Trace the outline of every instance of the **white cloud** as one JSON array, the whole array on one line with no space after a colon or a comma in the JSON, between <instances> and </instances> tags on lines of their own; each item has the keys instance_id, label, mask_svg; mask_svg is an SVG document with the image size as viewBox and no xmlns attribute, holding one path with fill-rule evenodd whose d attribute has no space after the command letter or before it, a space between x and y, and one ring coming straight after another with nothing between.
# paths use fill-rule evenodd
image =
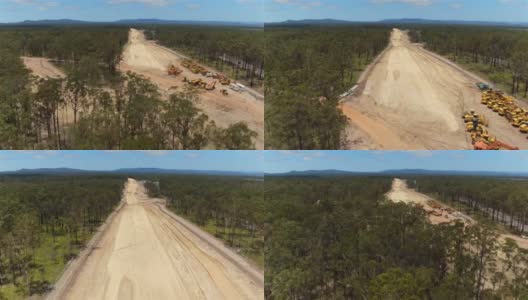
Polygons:
<instances>
[{"instance_id":1,"label":"white cloud","mask_svg":"<svg viewBox=\"0 0 528 300\"><path fill-rule=\"evenodd\" d=\"M193 9L191 10L199 9L201 8L201 4L195 3L188 3L190 4L186 4L185 7L188 9Z\"/></svg>"},{"instance_id":2,"label":"white cloud","mask_svg":"<svg viewBox=\"0 0 528 300\"><path fill-rule=\"evenodd\" d=\"M22 5L26 5L33 6L41 10L45 10L49 8L58 6L60 5L57 1L41 0L10 0L11 2Z\"/></svg>"},{"instance_id":3,"label":"white cloud","mask_svg":"<svg viewBox=\"0 0 528 300\"><path fill-rule=\"evenodd\" d=\"M429 6L433 4L433 0L370 0L370 3L377 4L397 3L407 4L411 5L420 6Z\"/></svg>"},{"instance_id":4,"label":"white cloud","mask_svg":"<svg viewBox=\"0 0 528 300\"><path fill-rule=\"evenodd\" d=\"M144 150L146 151L141 151L145 154L149 156L157 157L161 157L169 155L171 153L170 151L160 150Z\"/></svg>"},{"instance_id":5,"label":"white cloud","mask_svg":"<svg viewBox=\"0 0 528 300\"><path fill-rule=\"evenodd\" d=\"M190 159L195 159L200 157L200 154L196 153L185 153L184 156Z\"/></svg>"},{"instance_id":6,"label":"white cloud","mask_svg":"<svg viewBox=\"0 0 528 300\"><path fill-rule=\"evenodd\" d=\"M169 1L167 0L111 0L107 3L114 4L133 3L146 4L144 5L155 6L165 6L169 4Z\"/></svg>"},{"instance_id":7,"label":"white cloud","mask_svg":"<svg viewBox=\"0 0 528 300\"><path fill-rule=\"evenodd\" d=\"M309 9L323 6L323 3L319 1L305 0L274 0L275 3L282 4L292 5L297 6L303 9Z\"/></svg>"},{"instance_id":8,"label":"white cloud","mask_svg":"<svg viewBox=\"0 0 528 300\"><path fill-rule=\"evenodd\" d=\"M416 151L409 151L410 154L416 157L423 158L428 157L432 157L434 152L429 150L418 150Z\"/></svg>"}]
</instances>

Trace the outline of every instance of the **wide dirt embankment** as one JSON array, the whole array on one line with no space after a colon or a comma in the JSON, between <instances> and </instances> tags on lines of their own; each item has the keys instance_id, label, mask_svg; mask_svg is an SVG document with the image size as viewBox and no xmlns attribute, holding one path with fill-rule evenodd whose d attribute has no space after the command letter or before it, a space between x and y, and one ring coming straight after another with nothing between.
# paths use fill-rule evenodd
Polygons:
<instances>
[{"instance_id":1,"label":"wide dirt embankment","mask_svg":"<svg viewBox=\"0 0 528 300\"><path fill-rule=\"evenodd\" d=\"M473 109L479 114L484 115L489 121L489 132L500 140L523 149L528 149L528 139L506 120L480 103L481 94L476 85L481 79L451 62L424 49L422 45L411 43L406 32L394 28L391 37L390 45L358 84L356 95L347 97L342 105L343 112L350 118L349 135L352 140L349 147L356 149L386 149L395 150L428 149L472 149L471 141L463 123L462 116L464 112Z\"/></svg>"},{"instance_id":2,"label":"wide dirt embankment","mask_svg":"<svg viewBox=\"0 0 528 300\"><path fill-rule=\"evenodd\" d=\"M154 300L169 299L263 299L263 274L241 257L193 225L180 220L164 209L162 200L148 198L144 187L140 182L130 179L125 187L123 205L112 219L98 241L89 252L83 263L70 265L74 270L67 270L49 298L54 299L150 299Z\"/></svg>"},{"instance_id":3,"label":"wide dirt embankment","mask_svg":"<svg viewBox=\"0 0 528 300\"><path fill-rule=\"evenodd\" d=\"M182 78L186 77L190 80L201 79L207 82L212 82L213 78L208 78L199 74L194 74L189 70L180 66L181 61L187 57L177 52L159 45L152 41L147 41L142 31L131 28L129 35L129 42L125 47L120 67L121 72L130 71L144 76L156 84L163 92L168 94L175 88L181 88L184 84ZM226 127L237 122L245 122L249 128L257 132L256 149L264 149L264 105L263 96L247 87L248 92L236 92L218 83L214 91L203 91L200 95L201 100L197 105L219 126ZM167 69L170 64L180 67L184 72L176 77L167 75ZM219 91L223 89L228 89L229 95L225 96ZM206 67L212 74L217 72Z\"/></svg>"}]
</instances>

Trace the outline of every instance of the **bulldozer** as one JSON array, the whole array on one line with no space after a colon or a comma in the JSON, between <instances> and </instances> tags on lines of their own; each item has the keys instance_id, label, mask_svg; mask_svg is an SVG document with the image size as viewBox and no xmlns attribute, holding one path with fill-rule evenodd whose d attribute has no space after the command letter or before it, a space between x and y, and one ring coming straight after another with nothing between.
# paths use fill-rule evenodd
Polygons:
<instances>
[{"instance_id":1,"label":"bulldozer","mask_svg":"<svg viewBox=\"0 0 528 300\"><path fill-rule=\"evenodd\" d=\"M513 127L519 128L522 124L522 119L518 117L515 117L513 118L511 123Z\"/></svg>"},{"instance_id":2,"label":"bulldozer","mask_svg":"<svg viewBox=\"0 0 528 300\"><path fill-rule=\"evenodd\" d=\"M519 131L522 133L528 133L528 121L525 121L521 123L519 127Z\"/></svg>"},{"instance_id":3,"label":"bulldozer","mask_svg":"<svg viewBox=\"0 0 528 300\"><path fill-rule=\"evenodd\" d=\"M184 71L171 64L169 66L167 71L168 75L175 76L177 76L183 72Z\"/></svg>"}]
</instances>

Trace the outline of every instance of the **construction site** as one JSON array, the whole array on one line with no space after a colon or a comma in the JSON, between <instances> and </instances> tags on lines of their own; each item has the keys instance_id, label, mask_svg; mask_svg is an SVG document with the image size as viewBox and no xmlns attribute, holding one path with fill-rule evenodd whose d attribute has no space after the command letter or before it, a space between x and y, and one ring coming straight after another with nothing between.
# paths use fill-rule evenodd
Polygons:
<instances>
[{"instance_id":1,"label":"construction site","mask_svg":"<svg viewBox=\"0 0 528 300\"><path fill-rule=\"evenodd\" d=\"M130 72L146 77L159 88L164 98L178 90L189 88L193 89L198 94L199 100L195 105L199 108L217 125L225 128L238 122L244 122L252 130L256 132L255 145L256 149L264 149L264 96L251 88L240 83L213 69L200 64L186 56L180 53L162 46L153 41L147 41L142 30L130 29L128 42L124 48L118 68L123 74ZM22 57L24 64L36 77L44 79L51 78L55 79L66 78L66 74L49 59L41 57ZM70 106L61 106L59 111L61 124L66 127L73 123L73 112Z\"/></svg>"},{"instance_id":2,"label":"construction site","mask_svg":"<svg viewBox=\"0 0 528 300\"><path fill-rule=\"evenodd\" d=\"M465 226L471 226L477 224L476 220L463 212L458 210L427 195L420 193L415 190L408 187L406 180L395 178L392 184L392 188L386 195L387 199L393 202L401 202L412 205L424 210L428 217L429 221L433 224L449 223L458 221L462 222ZM509 238L514 240L520 248L528 249L528 239L525 239L519 236L507 233L500 233L500 239L503 240Z\"/></svg>"},{"instance_id":3,"label":"construction site","mask_svg":"<svg viewBox=\"0 0 528 300\"><path fill-rule=\"evenodd\" d=\"M343 95L340 107L349 120L347 132L349 149L414 150L470 149L481 150L505 150L528 149L528 118L526 105L502 92L495 90L493 86L478 76L467 71L445 58L424 49L424 45L410 42L407 32L393 28L389 45L363 73L357 84L350 92Z\"/></svg>"},{"instance_id":4,"label":"construction site","mask_svg":"<svg viewBox=\"0 0 528 300\"><path fill-rule=\"evenodd\" d=\"M173 90L182 88L191 85L198 89L200 100L197 106L205 112L219 126L226 127L237 122L245 122L250 129L257 132L256 149L263 149L264 141L264 96L248 87L243 85L208 67L201 65L182 54L162 46L153 41L146 40L143 31L135 29L130 29L129 36L129 41L124 50L119 68L123 73L130 72L145 76L159 87L164 94L169 95Z\"/></svg>"},{"instance_id":5,"label":"construction site","mask_svg":"<svg viewBox=\"0 0 528 300\"><path fill-rule=\"evenodd\" d=\"M255 267L234 251L228 248L224 244L195 225L167 210L162 199L154 199L147 196L144 183L130 178L124 189L121 204L102 226L78 258L70 262L47 299L190 299L263 299L264 273Z\"/></svg>"}]
</instances>

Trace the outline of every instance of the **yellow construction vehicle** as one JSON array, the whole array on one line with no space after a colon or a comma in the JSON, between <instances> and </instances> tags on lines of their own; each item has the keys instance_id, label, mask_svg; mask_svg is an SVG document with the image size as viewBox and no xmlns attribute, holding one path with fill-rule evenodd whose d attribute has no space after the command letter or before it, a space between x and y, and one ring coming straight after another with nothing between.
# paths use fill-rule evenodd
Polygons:
<instances>
[{"instance_id":1,"label":"yellow construction vehicle","mask_svg":"<svg viewBox=\"0 0 528 300\"><path fill-rule=\"evenodd\" d=\"M523 133L528 133L528 122L524 121L519 127L520 132Z\"/></svg>"},{"instance_id":2,"label":"yellow construction vehicle","mask_svg":"<svg viewBox=\"0 0 528 300\"><path fill-rule=\"evenodd\" d=\"M167 71L168 75L175 76L177 76L183 72L184 71L171 64L169 66Z\"/></svg>"},{"instance_id":3,"label":"yellow construction vehicle","mask_svg":"<svg viewBox=\"0 0 528 300\"><path fill-rule=\"evenodd\" d=\"M501 107L497 104L495 104L492 108L492 109L494 112L498 112L500 108Z\"/></svg>"},{"instance_id":4,"label":"yellow construction vehicle","mask_svg":"<svg viewBox=\"0 0 528 300\"><path fill-rule=\"evenodd\" d=\"M514 117L511 123L513 127L519 128L521 126L522 122L522 118L516 117Z\"/></svg>"},{"instance_id":5,"label":"yellow construction vehicle","mask_svg":"<svg viewBox=\"0 0 528 300\"><path fill-rule=\"evenodd\" d=\"M202 84L202 80L200 79L194 79L189 82L191 85L198 86Z\"/></svg>"}]
</instances>

